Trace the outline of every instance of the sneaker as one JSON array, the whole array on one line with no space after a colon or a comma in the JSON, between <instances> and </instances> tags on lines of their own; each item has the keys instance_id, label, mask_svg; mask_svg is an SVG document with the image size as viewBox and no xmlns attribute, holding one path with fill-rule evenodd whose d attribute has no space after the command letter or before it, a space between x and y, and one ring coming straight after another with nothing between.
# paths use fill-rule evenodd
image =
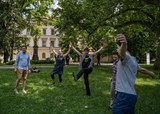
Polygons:
<instances>
[{"instance_id":1,"label":"sneaker","mask_svg":"<svg viewBox=\"0 0 160 114\"><path fill-rule=\"evenodd\" d=\"M54 86L57 84L54 82L51 84Z\"/></svg>"},{"instance_id":2,"label":"sneaker","mask_svg":"<svg viewBox=\"0 0 160 114\"><path fill-rule=\"evenodd\" d=\"M73 71L72 75L75 81L77 81L77 77L74 73Z\"/></svg>"},{"instance_id":3,"label":"sneaker","mask_svg":"<svg viewBox=\"0 0 160 114\"><path fill-rule=\"evenodd\" d=\"M15 94L19 94L19 93L17 89L13 90L15 91Z\"/></svg>"},{"instance_id":4,"label":"sneaker","mask_svg":"<svg viewBox=\"0 0 160 114\"><path fill-rule=\"evenodd\" d=\"M28 93L25 91L27 90L22 89L24 90L22 90L24 94Z\"/></svg>"}]
</instances>

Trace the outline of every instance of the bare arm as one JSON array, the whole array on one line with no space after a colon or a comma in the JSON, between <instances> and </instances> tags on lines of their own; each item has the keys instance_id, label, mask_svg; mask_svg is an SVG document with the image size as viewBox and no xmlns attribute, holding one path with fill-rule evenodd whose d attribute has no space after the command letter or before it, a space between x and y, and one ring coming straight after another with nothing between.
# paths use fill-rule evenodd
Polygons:
<instances>
[{"instance_id":1,"label":"bare arm","mask_svg":"<svg viewBox=\"0 0 160 114\"><path fill-rule=\"evenodd\" d=\"M72 48L78 55L82 55L82 53L80 53L73 45Z\"/></svg>"},{"instance_id":2,"label":"bare arm","mask_svg":"<svg viewBox=\"0 0 160 114\"><path fill-rule=\"evenodd\" d=\"M70 51L71 46L69 46L69 48L67 52L63 55L64 57L68 55Z\"/></svg>"},{"instance_id":3,"label":"bare arm","mask_svg":"<svg viewBox=\"0 0 160 114\"><path fill-rule=\"evenodd\" d=\"M148 75L152 78L156 77L154 76L156 75L152 72L144 68L140 67L138 71L144 74L147 74Z\"/></svg>"},{"instance_id":4,"label":"bare arm","mask_svg":"<svg viewBox=\"0 0 160 114\"><path fill-rule=\"evenodd\" d=\"M50 47L52 52L56 55L58 55L58 53L52 48L54 47Z\"/></svg>"},{"instance_id":5,"label":"bare arm","mask_svg":"<svg viewBox=\"0 0 160 114\"><path fill-rule=\"evenodd\" d=\"M127 47L127 42L125 36L122 34L118 34L117 37L117 42L118 40L121 44L118 51L121 58L122 59L124 59L126 55Z\"/></svg>"},{"instance_id":6,"label":"bare arm","mask_svg":"<svg viewBox=\"0 0 160 114\"><path fill-rule=\"evenodd\" d=\"M99 50L94 53L94 55L95 55L101 51L102 51L103 47L102 46Z\"/></svg>"}]
</instances>

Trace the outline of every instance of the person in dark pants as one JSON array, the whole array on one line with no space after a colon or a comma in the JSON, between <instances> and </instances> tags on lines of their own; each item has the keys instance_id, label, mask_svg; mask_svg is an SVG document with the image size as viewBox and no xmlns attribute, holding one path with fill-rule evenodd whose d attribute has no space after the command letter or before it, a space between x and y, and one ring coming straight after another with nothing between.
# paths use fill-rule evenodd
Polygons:
<instances>
[{"instance_id":1,"label":"person in dark pants","mask_svg":"<svg viewBox=\"0 0 160 114\"><path fill-rule=\"evenodd\" d=\"M97 55L97 66L100 66L100 62L101 54L99 52Z\"/></svg>"},{"instance_id":2,"label":"person in dark pants","mask_svg":"<svg viewBox=\"0 0 160 114\"><path fill-rule=\"evenodd\" d=\"M55 77L55 74L58 74L59 78L59 82L62 83L62 78L63 70L65 63L65 58L68 54L70 51L70 47L72 46L69 46L69 49L66 54L63 54L61 49L60 51L59 49L58 54L54 49L52 50L56 56L56 63L52 72L51 73L51 77L53 80L53 85L55 85L55 79L54 81Z\"/></svg>"},{"instance_id":3,"label":"person in dark pants","mask_svg":"<svg viewBox=\"0 0 160 114\"><path fill-rule=\"evenodd\" d=\"M74 71L73 74L74 80L77 81L83 74L84 76L84 82L86 89L86 95L89 96L91 95L89 84L89 74L92 72L93 68L92 70L93 60L93 56L95 55L103 49L103 47L102 47L96 52L92 54L89 54L89 48L85 48L84 50L84 54L81 53L72 46L73 50L79 54L81 58L80 65L80 70L78 74L74 74Z\"/></svg>"},{"instance_id":4,"label":"person in dark pants","mask_svg":"<svg viewBox=\"0 0 160 114\"><path fill-rule=\"evenodd\" d=\"M135 106L137 101L137 97L134 85L135 85L136 75L138 71L142 73L147 74L151 77L153 78L155 77L154 73L149 71L145 69L140 67L137 62L135 58L136 57L131 56L129 52L126 50L129 50L129 45L131 45L127 41L124 35L122 34L118 34L116 38L118 46L117 50L119 55L119 59L117 65L116 82L115 89L116 93L114 101L112 107L112 114L135 114Z\"/></svg>"},{"instance_id":5,"label":"person in dark pants","mask_svg":"<svg viewBox=\"0 0 160 114\"><path fill-rule=\"evenodd\" d=\"M69 62L70 58L68 54L67 53L66 60L66 65L69 65Z\"/></svg>"}]
</instances>

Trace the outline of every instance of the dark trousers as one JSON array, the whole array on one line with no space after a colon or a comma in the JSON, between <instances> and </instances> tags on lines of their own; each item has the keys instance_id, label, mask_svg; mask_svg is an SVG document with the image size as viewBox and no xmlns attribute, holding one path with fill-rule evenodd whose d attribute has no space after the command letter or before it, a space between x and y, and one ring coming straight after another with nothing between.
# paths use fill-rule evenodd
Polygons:
<instances>
[{"instance_id":1,"label":"dark trousers","mask_svg":"<svg viewBox=\"0 0 160 114\"><path fill-rule=\"evenodd\" d=\"M97 66L100 65L100 59L97 59Z\"/></svg>"},{"instance_id":2,"label":"dark trousers","mask_svg":"<svg viewBox=\"0 0 160 114\"><path fill-rule=\"evenodd\" d=\"M66 60L66 65L69 65L69 60Z\"/></svg>"},{"instance_id":3,"label":"dark trousers","mask_svg":"<svg viewBox=\"0 0 160 114\"><path fill-rule=\"evenodd\" d=\"M137 96L135 95L125 93L121 92L117 92L115 99L113 103L112 112L112 114L135 114L135 109L134 111L135 107L137 100Z\"/></svg>"},{"instance_id":4,"label":"dark trousers","mask_svg":"<svg viewBox=\"0 0 160 114\"><path fill-rule=\"evenodd\" d=\"M89 83L88 76L92 71L94 69L90 68L85 68L87 69L81 69L77 75L76 74L77 80L83 75L84 75L84 82L86 89L86 95L90 96L91 95L90 90Z\"/></svg>"},{"instance_id":5,"label":"dark trousers","mask_svg":"<svg viewBox=\"0 0 160 114\"><path fill-rule=\"evenodd\" d=\"M59 78L59 82L62 82L62 74L58 74ZM51 77L54 81L55 77L54 75L56 74L51 74Z\"/></svg>"}]
</instances>

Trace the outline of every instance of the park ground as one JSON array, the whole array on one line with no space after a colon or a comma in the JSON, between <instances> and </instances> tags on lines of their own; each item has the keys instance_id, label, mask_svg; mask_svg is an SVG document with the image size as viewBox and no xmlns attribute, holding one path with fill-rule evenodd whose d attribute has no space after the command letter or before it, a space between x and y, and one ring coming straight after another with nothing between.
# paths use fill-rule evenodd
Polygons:
<instances>
[{"instance_id":1,"label":"park ground","mask_svg":"<svg viewBox=\"0 0 160 114\"><path fill-rule=\"evenodd\" d=\"M83 82L83 77L75 83L72 76L72 72L78 72L78 65L71 65L69 66L65 66L63 77L63 84L61 87L57 82L56 86L51 86L52 80L51 82L50 74L52 67L38 67L42 71L39 73L33 73L29 74L27 81L27 94L23 94L21 90L22 86L21 83L19 89L21 94L17 95L14 94L14 90L16 75L12 69L0 69L0 114L59 114L111 114L111 110L108 108L110 99L110 95L109 88L110 90L111 70L111 65L97 67L95 66L93 71L90 76L91 97L85 96L85 90ZM160 71L154 71L151 66L147 66L143 66L155 72L157 76L156 79L151 79L146 76L142 74L138 73L135 87L138 95L138 101L136 105L136 114L160 114L160 82L159 75ZM58 77L56 77L56 81L58 82Z\"/></svg>"}]
</instances>

